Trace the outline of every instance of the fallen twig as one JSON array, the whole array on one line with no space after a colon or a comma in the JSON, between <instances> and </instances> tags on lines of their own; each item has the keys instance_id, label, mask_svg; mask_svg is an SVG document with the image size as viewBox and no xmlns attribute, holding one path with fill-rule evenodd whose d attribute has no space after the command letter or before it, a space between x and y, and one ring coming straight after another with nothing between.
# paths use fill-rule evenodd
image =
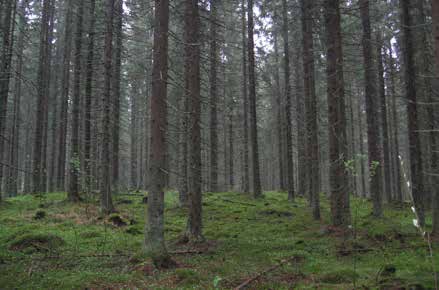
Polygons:
<instances>
[{"instance_id":1,"label":"fallen twig","mask_svg":"<svg viewBox=\"0 0 439 290\"><path fill-rule=\"evenodd\" d=\"M203 254L209 251L207 250L182 250L178 251L173 251L169 253L172 255L177 255L194 254Z\"/></svg>"}]
</instances>

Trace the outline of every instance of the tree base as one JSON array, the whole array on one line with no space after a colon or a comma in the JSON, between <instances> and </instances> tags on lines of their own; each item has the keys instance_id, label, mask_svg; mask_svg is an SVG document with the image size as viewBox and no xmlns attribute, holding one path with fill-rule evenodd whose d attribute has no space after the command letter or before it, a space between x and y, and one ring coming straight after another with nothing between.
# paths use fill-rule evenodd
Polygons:
<instances>
[{"instance_id":1,"label":"tree base","mask_svg":"<svg viewBox=\"0 0 439 290\"><path fill-rule=\"evenodd\" d=\"M169 269L174 268L178 265L177 264L167 253L160 255L152 256L152 261L154 265L157 269Z\"/></svg>"}]
</instances>

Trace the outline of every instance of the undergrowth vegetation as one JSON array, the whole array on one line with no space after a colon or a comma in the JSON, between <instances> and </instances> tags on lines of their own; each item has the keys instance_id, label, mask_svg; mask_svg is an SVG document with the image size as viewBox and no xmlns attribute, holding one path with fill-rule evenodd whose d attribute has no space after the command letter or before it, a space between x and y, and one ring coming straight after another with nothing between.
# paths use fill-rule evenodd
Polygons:
<instances>
[{"instance_id":1,"label":"undergrowth vegetation","mask_svg":"<svg viewBox=\"0 0 439 290\"><path fill-rule=\"evenodd\" d=\"M233 288L254 277L247 289L401 289L426 289L435 287L432 263L428 256L428 247L412 223L413 216L408 205L388 205L383 220L374 219L370 215L371 210L369 201L361 199L352 199L352 230L348 235L329 226L329 204L322 195L322 209L323 217L321 222L313 221L305 199L300 198L294 203L287 202L285 193L266 193L263 199L254 200L245 195L235 193L205 194L203 204L204 232L207 243L190 248L177 242L186 225L186 210L178 207L176 192L168 192L166 196L166 235L169 249L176 263L176 268L165 270L155 269L150 260L142 251L145 210L141 195L117 195L115 203L119 213L106 217L99 216L98 203L92 200L81 204L72 204L65 202L65 193L48 194L41 197L29 195L9 199L0 206L0 289L56 289L87 288L210 289L228 289ZM270 272L265 270L282 262ZM436 257L436 269L439 269L439 261ZM438 246L434 244L434 251L439 250Z\"/></svg>"}]
</instances>

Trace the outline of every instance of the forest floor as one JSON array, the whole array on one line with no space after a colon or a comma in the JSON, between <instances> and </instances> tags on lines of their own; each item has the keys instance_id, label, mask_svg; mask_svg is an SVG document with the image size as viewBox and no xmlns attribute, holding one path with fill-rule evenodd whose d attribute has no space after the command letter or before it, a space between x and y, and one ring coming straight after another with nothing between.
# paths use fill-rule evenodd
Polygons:
<instances>
[{"instance_id":1,"label":"forest floor","mask_svg":"<svg viewBox=\"0 0 439 290\"><path fill-rule=\"evenodd\" d=\"M204 232L207 243L190 247L177 242L186 225L186 211L177 206L177 194L169 191L166 195L166 235L168 246L177 265L175 269L157 270L142 252L144 221L144 206L141 195L120 195L115 197L115 204L120 214L106 218L100 218L97 201L78 204L65 203L65 194L55 193L37 197L29 195L8 199L0 206L0 289L100 289L105 288L120 289L231 289L248 282L247 289L434 289L434 277L427 244L413 225L413 215L409 205L388 205L383 220L374 219L370 215L371 210L369 201L361 199L352 199L353 231L348 235L329 227L329 202L322 196L322 222L313 221L305 199L298 198L294 204L287 202L285 193L266 193L264 198L257 200L245 195L234 193L205 194L203 202ZM439 269L439 252L435 258L436 269ZM439 244L433 244L433 250L439 251Z\"/></svg>"}]
</instances>

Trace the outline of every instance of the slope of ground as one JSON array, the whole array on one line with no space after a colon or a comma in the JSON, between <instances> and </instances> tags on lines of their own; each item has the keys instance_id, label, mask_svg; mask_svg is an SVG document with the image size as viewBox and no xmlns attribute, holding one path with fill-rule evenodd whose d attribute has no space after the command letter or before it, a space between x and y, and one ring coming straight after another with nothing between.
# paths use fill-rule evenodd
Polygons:
<instances>
[{"instance_id":1,"label":"slope of ground","mask_svg":"<svg viewBox=\"0 0 439 290\"><path fill-rule=\"evenodd\" d=\"M429 254L428 247L412 223L413 215L408 206L386 207L384 220L376 220L370 217L370 205L368 201L357 199L352 200L353 231L348 236L330 227L328 201L323 197L322 207L323 217L321 222L313 221L305 199L300 198L293 204L287 202L285 193L266 193L264 198L257 200L235 193L205 194L203 203L204 231L208 243L190 247L177 242L186 225L186 211L178 207L176 194L170 191L166 196L166 236L169 248L177 265L175 269L157 270L142 252L144 220L145 214L141 195L121 195L116 197L115 203L119 213L108 218L100 218L97 204L91 197L88 202L76 205L64 202L65 194L55 193L39 197L28 195L9 199L0 206L0 289L140 288L145 289L229 289L248 282L247 289L425 289L434 288L433 266ZM439 261L436 257L436 269L439 269ZM434 250L439 250L439 246L433 245Z\"/></svg>"}]
</instances>

